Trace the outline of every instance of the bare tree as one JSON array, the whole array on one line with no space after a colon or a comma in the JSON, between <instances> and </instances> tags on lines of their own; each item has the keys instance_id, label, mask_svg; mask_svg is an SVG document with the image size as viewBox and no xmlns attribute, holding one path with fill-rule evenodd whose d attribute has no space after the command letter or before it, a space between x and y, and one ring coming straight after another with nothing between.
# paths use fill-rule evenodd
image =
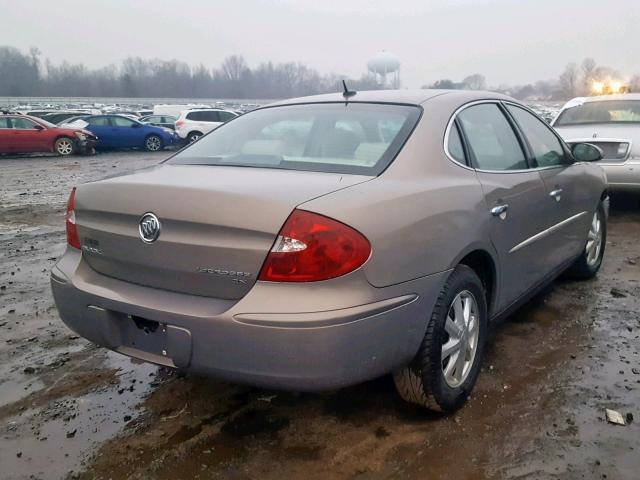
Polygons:
<instances>
[{"instance_id":1,"label":"bare tree","mask_svg":"<svg viewBox=\"0 0 640 480\"><path fill-rule=\"evenodd\" d=\"M559 80L560 88L563 95L567 98L572 98L578 95L578 89L580 81L580 73L578 65L575 63L570 63L566 65L564 72L560 75Z\"/></svg>"},{"instance_id":2,"label":"bare tree","mask_svg":"<svg viewBox=\"0 0 640 480\"><path fill-rule=\"evenodd\" d=\"M476 73L468 76L463 79L462 83L466 85L466 89L473 90L486 90L487 86L486 83L486 79L483 75Z\"/></svg>"}]
</instances>

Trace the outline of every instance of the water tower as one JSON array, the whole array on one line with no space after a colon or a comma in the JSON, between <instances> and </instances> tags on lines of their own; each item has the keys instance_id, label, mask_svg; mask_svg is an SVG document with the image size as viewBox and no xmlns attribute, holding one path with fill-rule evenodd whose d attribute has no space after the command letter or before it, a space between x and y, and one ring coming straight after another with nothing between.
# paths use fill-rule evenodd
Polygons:
<instances>
[{"instance_id":1,"label":"water tower","mask_svg":"<svg viewBox=\"0 0 640 480\"><path fill-rule=\"evenodd\" d=\"M375 75L377 83L383 88L399 88L400 84L400 61L396 56L383 50L379 52L372 58L368 61L367 65L369 72Z\"/></svg>"}]
</instances>

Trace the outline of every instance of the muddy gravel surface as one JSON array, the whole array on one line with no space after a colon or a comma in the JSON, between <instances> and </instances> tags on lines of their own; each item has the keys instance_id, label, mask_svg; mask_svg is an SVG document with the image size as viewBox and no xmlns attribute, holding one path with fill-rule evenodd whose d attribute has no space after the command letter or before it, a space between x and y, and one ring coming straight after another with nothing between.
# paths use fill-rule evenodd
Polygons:
<instances>
[{"instance_id":1,"label":"muddy gravel surface","mask_svg":"<svg viewBox=\"0 0 640 480\"><path fill-rule=\"evenodd\" d=\"M640 205L638 197L613 197L605 264L597 280L578 283L560 279L494 330L485 366L469 404L456 414L443 417L400 402L388 377L338 391L321 394L297 394L258 389L192 376L184 376L101 349L72 334L58 318L49 287L48 272L64 249L64 206L72 185L159 163L169 153L124 152L85 157L0 158L0 478L175 479L200 478L297 478L548 479L638 479L640 470ZM606 408L618 411L626 418L626 427L606 422Z\"/></svg>"}]
</instances>

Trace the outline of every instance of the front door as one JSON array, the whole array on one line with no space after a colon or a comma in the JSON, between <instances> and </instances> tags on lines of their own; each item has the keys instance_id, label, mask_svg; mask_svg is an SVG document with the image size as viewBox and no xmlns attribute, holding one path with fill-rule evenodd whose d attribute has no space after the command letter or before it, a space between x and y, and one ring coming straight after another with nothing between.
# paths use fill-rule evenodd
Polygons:
<instances>
[{"instance_id":1,"label":"front door","mask_svg":"<svg viewBox=\"0 0 640 480\"><path fill-rule=\"evenodd\" d=\"M27 118L12 117L12 142L14 146L14 151L22 153L41 152L50 150L50 145L45 141L47 137L43 133L43 128L38 129L36 123Z\"/></svg>"},{"instance_id":2,"label":"front door","mask_svg":"<svg viewBox=\"0 0 640 480\"><path fill-rule=\"evenodd\" d=\"M122 116L112 116L110 118L114 139L114 147L127 148L141 147L144 142L143 124Z\"/></svg>"},{"instance_id":3,"label":"front door","mask_svg":"<svg viewBox=\"0 0 640 480\"><path fill-rule=\"evenodd\" d=\"M503 310L543 279L547 273L545 257L548 244L536 240L549 227L548 196L543 182L537 170L530 169L522 143L498 103L481 103L467 108L460 113L458 119L467 143L472 164L484 191L487 213L491 217L489 234L499 257L500 282L498 291L497 306L498 311Z\"/></svg>"},{"instance_id":4,"label":"front door","mask_svg":"<svg viewBox=\"0 0 640 480\"><path fill-rule=\"evenodd\" d=\"M545 185L547 196L545 202L548 206L548 215L552 225L549 235L555 247L547 253L548 269L555 269L578 254L584 246L593 207L593 192L582 183L585 173L583 164L573 162L555 133L542 121L523 108L512 104L506 104L507 108L517 123L527 141L534 165L538 170Z\"/></svg>"}]
</instances>

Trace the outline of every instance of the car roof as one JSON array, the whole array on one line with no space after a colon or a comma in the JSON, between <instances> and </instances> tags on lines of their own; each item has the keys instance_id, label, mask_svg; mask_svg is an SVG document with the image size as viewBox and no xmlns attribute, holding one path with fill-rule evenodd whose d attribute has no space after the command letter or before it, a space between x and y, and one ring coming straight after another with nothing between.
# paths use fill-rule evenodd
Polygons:
<instances>
[{"instance_id":1,"label":"car roof","mask_svg":"<svg viewBox=\"0 0 640 480\"><path fill-rule=\"evenodd\" d=\"M356 94L349 98L349 102L374 103L391 103L415 105L421 105L432 99L446 95L449 100L458 100L462 103L484 99L493 99L514 100L508 96L493 92L481 91L459 90L429 89L417 89L413 90L382 90L360 91L356 92ZM342 92L295 98L271 103L269 106L311 103L317 103L346 102Z\"/></svg>"},{"instance_id":2,"label":"car roof","mask_svg":"<svg viewBox=\"0 0 640 480\"><path fill-rule=\"evenodd\" d=\"M640 93L629 93L625 94L621 94L603 95L587 97L577 97L568 101L565 106L570 104L574 105L578 105L582 103L589 103L610 101L629 100L640 100Z\"/></svg>"},{"instance_id":3,"label":"car roof","mask_svg":"<svg viewBox=\"0 0 640 480\"><path fill-rule=\"evenodd\" d=\"M220 108L195 108L191 109L188 109L183 111L182 113L187 113L205 111L223 111L225 112L236 113L231 110L224 109Z\"/></svg>"}]
</instances>

